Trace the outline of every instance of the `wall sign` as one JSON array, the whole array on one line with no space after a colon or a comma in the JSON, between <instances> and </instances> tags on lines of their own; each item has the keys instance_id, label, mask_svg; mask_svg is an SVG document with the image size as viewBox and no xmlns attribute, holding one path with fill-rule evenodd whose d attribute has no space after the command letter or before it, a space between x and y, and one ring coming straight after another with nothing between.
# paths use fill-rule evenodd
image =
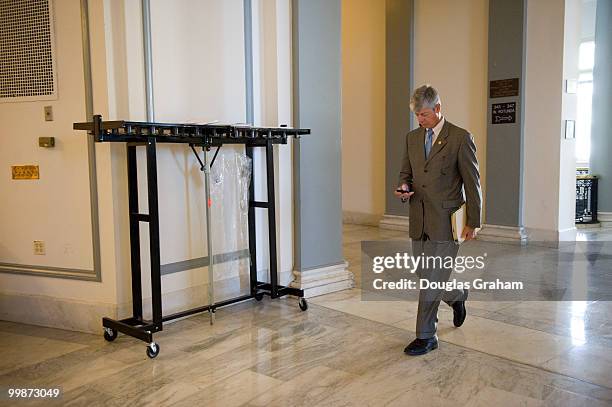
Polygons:
<instances>
[{"instance_id":1,"label":"wall sign","mask_svg":"<svg viewBox=\"0 0 612 407\"><path fill-rule=\"evenodd\" d=\"M492 104L492 124L499 124L516 123L516 102L509 102L507 103Z\"/></svg>"},{"instance_id":2,"label":"wall sign","mask_svg":"<svg viewBox=\"0 0 612 407\"><path fill-rule=\"evenodd\" d=\"M39 165L18 165L11 167L12 171L12 180L26 180L39 179Z\"/></svg>"},{"instance_id":3,"label":"wall sign","mask_svg":"<svg viewBox=\"0 0 612 407\"><path fill-rule=\"evenodd\" d=\"M490 81L490 98L510 97L519 95L519 78L513 78L511 79L507 79Z\"/></svg>"}]
</instances>

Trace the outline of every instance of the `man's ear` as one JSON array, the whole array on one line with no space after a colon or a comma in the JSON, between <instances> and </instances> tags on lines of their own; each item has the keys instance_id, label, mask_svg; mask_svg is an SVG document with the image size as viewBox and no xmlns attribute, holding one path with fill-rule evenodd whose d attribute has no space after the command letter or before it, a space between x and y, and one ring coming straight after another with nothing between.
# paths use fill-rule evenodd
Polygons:
<instances>
[{"instance_id":1,"label":"man's ear","mask_svg":"<svg viewBox=\"0 0 612 407\"><path fill-rule=\"evenodd\" d=\"M437 103L434 108L434 112L437 114L440 113L441 109L441 104L439 103Z\"/></svg>"}]
</instances>

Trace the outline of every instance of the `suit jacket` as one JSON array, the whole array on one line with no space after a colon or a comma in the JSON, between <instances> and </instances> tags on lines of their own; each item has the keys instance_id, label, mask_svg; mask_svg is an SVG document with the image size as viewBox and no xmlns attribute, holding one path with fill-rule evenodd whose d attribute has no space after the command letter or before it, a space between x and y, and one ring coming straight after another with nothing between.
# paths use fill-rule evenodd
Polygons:
<instances>
[{"instance_id":1,"label":"suit jacket","mask_svg":"<svg viewBox=\"0 0 612 407\"><path fill-rule=\"evenodd\" d=\"M451 214L466 202L467 225L476 228L481 226L481 193L479 169L473 136L468 132L446 120L430 152L429 158L425 161L425 128L417 128L406 135L406 147L399 178L399 185L409 184L414 192L409 201L409 236L413 239L420 239L425 232L431 240L444 241L452 241Z\"/></svg>"}]
</instances>

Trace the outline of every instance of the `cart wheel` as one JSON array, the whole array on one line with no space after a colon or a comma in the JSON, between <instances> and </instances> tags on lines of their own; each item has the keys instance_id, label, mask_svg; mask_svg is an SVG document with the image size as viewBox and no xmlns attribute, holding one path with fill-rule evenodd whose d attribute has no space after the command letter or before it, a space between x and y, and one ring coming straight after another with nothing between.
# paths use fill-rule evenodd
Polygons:
<instances>
[{"instance_id":1,"label":"cart wheel","mask_svg":"<svg viewBox=\"0 0 612 407\"><path fill-rule=\"evenodd\" d=\"M152 359L156 357L159 354L160 350L160 346L155 342L151 342L148 346L147 344L146 352L148 357Z\"/></svg>"},{"instance_id":2,"label":"cart wheel","mask_svg":"<svg viewBox=\"0 0 612 407\"><path fill-rule=\"evenodd\" d=\"M264 297L264 293L263 292L260 292L256 293L254 297L255 297L256 301L262 301L263 297Z\"/></svg>"},{"instance_id":3,"label":"cart wheel","mask_svg":"<svg viewBox=\"0 0 612 407\"><path fill-rule=\"evenodd\" d=\"M105 327L104 330L104 339L109 342L111 342L115 340L117 338L118 334L117 330L112 328Z\"/></svg>"},{"instance_id":4,"label":"cart wheel","mask_svg":"<svg viewBox=\"0 0 612 407\"><path fill-rule=\"evenodd\" d=\"M306 311L308 308L308 304L305 298L301 297L300 299L299 297L299 301L298 303L299 307L302 311Z\"/></svg>"}]
</instances>

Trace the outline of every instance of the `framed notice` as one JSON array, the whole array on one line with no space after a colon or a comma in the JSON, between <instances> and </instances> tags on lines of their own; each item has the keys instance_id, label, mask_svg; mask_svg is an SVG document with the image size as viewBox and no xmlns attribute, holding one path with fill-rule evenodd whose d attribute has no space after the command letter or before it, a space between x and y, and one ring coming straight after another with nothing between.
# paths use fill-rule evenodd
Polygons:
<instances>
[{"instance_id":1,"label":"framed notice","mask_svg":"<svg viewBox=\"0 0 612 407\"><path fill-rule=\"evenodd\" d=\"M490 81L490 98L513 97L519 95L519 78L508 79L496 80Z\"/></svg>"},{"instance_id":2,"label":"framed notice","mask_svg":"<svg viewBox=\"0 0 612 407\"><path fill-rule=\"evenodd\" d=\"M510 124L516 122L516 102L510 102L506 103L492 104L492 124Z\"/></svg>"}]
</instances>

